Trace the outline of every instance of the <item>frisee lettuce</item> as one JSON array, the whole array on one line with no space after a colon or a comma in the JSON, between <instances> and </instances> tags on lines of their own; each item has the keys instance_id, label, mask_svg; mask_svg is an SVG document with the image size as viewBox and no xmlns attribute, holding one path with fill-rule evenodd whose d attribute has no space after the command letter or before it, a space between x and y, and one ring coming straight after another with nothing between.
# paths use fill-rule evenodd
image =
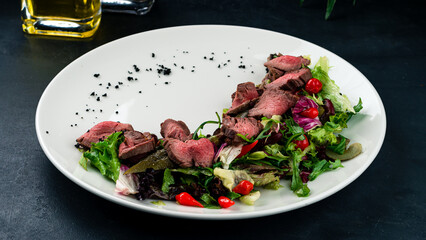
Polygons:
<instances>
[{"instance_id":1,"label":"frisee lettuce","mask_svg":"<svg viewBox=\"0 0 426 240\"><path fill-rule=\"evenodd\" d=\"M108 138L103 141L96 143L92 143L90 150L84 152L82 157L80 161L80 165L87 170L87 164L90 159L90 164L98 169L102 175L113 180L115 182L118 180L120 171L120 162L118 156L118 146L124 141L124 137L122 132L116 132L107 137Z\"/></svg>"},{"instance_id":2,"label":"frisee lettuce","mask_svg":"<svg viewBox=\"0 0 426 240\"><path fill-rule=\"evenodd\" d=\"M328 72L330 68L328 58L326 57L320 57L320 58L315 66L312 70L312 74L313 78L319 79L323 85L321 91L316 95L319 96L315 99L318 104L322 104L323 99L329 99L333 104L336 112L344 112L348 111L354 113L355 111L346 95L340 93L340 89L338 85L329 77Z\"/></svg>"}]
</instances>

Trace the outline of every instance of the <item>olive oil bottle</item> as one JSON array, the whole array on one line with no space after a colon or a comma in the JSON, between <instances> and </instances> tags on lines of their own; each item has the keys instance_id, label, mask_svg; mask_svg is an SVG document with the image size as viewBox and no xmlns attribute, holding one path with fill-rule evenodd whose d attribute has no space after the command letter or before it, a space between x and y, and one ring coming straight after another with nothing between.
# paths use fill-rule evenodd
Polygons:
<instances>
[{"instance_id":1,"label":"olive oil bottle","mask_svg":"<svg viewBox=\"0 0 426 240\"><path fill-rule=\"evenodd\" d=\"M21 0L21 14L23 31L30 34L35 34L56 36L77 37L82 38L91 37L96 31L99 26L101 17L101 5L100 0Z\"/></svg>"}]
</instances>

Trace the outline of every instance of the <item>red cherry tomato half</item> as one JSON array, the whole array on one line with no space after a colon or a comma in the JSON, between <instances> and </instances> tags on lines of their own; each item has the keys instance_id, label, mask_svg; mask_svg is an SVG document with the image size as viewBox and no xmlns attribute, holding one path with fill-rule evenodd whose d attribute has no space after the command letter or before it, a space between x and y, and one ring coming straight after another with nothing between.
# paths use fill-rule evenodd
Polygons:
<instances>
[{"instance_id":1,"label":"red cherry tomato half","mask_svg":"<svg viewBox=\"0 0 426 240\"><path fill-rule=\"evenodd\" d=\"M312 78L306 83L305 88L306 91L311 94L315 94L321 91L322 87L322 83L317 79L316 78Z\"/></svg>"},{"instance_id":2,"label":"red cherry tomato half","mask_svg":"<svg viewBox=\"0 0 426 240\"><path fill-rule=\"evenodd\" d=\"M195 206L203 208L204 206L193 198L190 194L186 192L179 193L181 194L176 195L176 199L179 204L189 206Z\"/></svg>"},{"instance_id":3,"label":"red cherry tomato half","mask_svg":"<svg viewBox=\"0 0 426 240\"><path fill-rule=\"evenodd\" d=\"M234 205L235 203L235 202L226 197L222 196L218 198L218 202L221 207L224 208L228 208Z\"/></svg>"},{"instance_id":4,"label":"red cherry tomato half","mask_svg":"<svg viewBox=\"0 0 426 240\"><path fill-rule=\"evenodd\" d=\"M303 140L296 140L292 141L297 145L298 149L299 147L302 151L309 146L309 142L306 136L304 134L305 139Z\"/></svg>"},{"instance_id":5,"label":"red cherry tomato half","mask_svg":"<svg viewBox=\"0 0 426 240\"><path fill-rule=\"evenodd\" d=\"M253 189L253 185L250 181L246 180L242 180L238 185L233 188L233 192L238 193L244 195L246 195L250 193Z\"/></svg>"},{"instance_id":6,"label":"red cherry tomato half","mask_svg":"<svg viewBox=\"0 0 426 240\"><path fill-rule=\"evenodd\" d=\"M305 117L312 118L312 119L317 117L319 112L318 111L316 108L309 108L305 110L300 113L300 115L304 116Z\"/></svg>"}]
</instances>

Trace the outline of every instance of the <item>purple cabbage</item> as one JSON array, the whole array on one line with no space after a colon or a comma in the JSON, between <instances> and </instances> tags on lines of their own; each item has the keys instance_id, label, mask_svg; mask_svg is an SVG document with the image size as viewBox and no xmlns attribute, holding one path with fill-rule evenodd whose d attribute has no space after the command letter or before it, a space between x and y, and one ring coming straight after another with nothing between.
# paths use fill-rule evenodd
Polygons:
<instances>
[{"instance_id":1,"label":"purple cabbage","mask_svg":"<svg viewBox=\"0 0 426 240\"><path fill-rule=\"evenodd\" d=\"M292 110L292 113L294 121L307 132L317 126L321 126L322 124L318 117L314 118L314 119L302 116L300 113L307 109L311 108L315 108L318 109L318 105L312 100L304 96L302 96L298 101L295 106Z\"/></svg>"},{"instance_id":2,"label":"purple cabbage","mask_svg":"<svg viewBox=\"0 0 426 240\"><path fill-rule=\"evenodd\" d=\"M331 115L335 115L335 111L333 103L328 99L324 99L323 101L324 105L323 104L324 112L320 117L321 122L324 123L328 121Z\"/></svg>"}]
</instances>

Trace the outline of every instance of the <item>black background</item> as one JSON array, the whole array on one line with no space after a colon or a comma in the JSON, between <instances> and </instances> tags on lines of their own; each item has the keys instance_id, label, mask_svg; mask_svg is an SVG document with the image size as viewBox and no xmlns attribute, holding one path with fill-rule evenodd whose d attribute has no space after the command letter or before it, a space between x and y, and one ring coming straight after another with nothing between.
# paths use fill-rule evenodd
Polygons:
<instances>
[{"instance_id":1,"label":"black background","mask_svg":"<svg viewBox=\"0 0 426 240\"><path fill-rule=\"evenodd\" d=\"M426 239L425 182L425 115L426 23L424 15L426 8L424 1L391 1L359 0L352 7L352 0L339 0L329 21L324 20L326 1L306 0L303 7L299 7L298 0L236 1L206 1L158 0L149 15L139 16L120 14L104 14L98 32L91 40L68 40L24 35L20 25L19 1L3 1L0 5L0 135L2 144L0 150L0 239L114 239L118 238L139 239L182 239L189 238L212 239L273 239L422 239ZM148 214L120 206L96 196L71 182L54 167L43 153L36 138L34 120L37 103L45 87L58 72L79 56L105 43L132 34L159 28L194 24L218 24L237 25L261 28L288 34L310 41L339 55L355 66L371 81L383 100L387 115L387 130L384 145L372 165L355 181L341 191L322 201L294 211L262 218L233 221L200 221L171 218Z\"/></svg>"}]
</instances>

